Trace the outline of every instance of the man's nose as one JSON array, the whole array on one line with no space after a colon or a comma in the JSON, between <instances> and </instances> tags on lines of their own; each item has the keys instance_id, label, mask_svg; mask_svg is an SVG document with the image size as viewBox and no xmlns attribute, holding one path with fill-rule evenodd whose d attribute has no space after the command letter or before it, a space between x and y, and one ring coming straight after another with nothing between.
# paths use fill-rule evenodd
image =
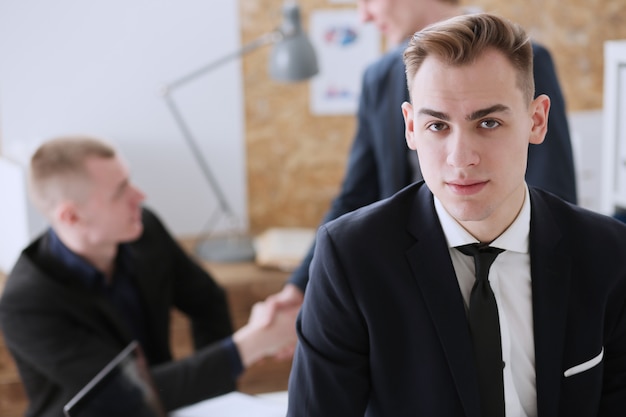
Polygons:
<instances>
[{"instance_id":1,"label":"man's nose","mask_svg":"<svg viewBox=\"0 0 626 417\"><path fill-rule=\"evenodd\" d=\"M135 201L138 203L140 203L144 201L146 197L146 196L142 190L135 186L132 186L133 190L134 201Z\"/></svg>"},{"instance_id":2,"label":"man's nose","mask_svg":"<svg viewBox=\"0 0 626 417\"><path fill-rule=\"evenodd\" d=\"M480 158L473 146L471 138L458 134L450 136L448 150L447 163L451 166L459 168L462 168L475 165L479 162Z\"/></svg>"}]
</instances>

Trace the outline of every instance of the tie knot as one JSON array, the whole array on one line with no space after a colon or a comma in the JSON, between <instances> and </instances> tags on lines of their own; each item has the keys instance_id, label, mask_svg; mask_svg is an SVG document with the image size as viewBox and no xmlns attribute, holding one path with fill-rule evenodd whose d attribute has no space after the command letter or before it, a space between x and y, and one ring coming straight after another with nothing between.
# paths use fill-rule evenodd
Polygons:
<instances>
[{"instance_id":1,"label":"tie knot","mask_svg":"<svg viewBox=\"0 0 626 417\"><path fill-rule=\"evenodd\" d=\"M489 268L499 254L505 250L489 246L482 246L479 244L470 244L457 247L460 252L468 256L473 256L474 258L477 279L487 279Z\"/></svg>"},{"instance_id":2,"label":"tie knot","mask_svg":"<svg viewBox=\"0 0 626 417\"><path fill-rule=\"evenodd\" d=\"M457 249L466 255L475 257L478 256L487 256L493 254L496 256L505 250L498 248L476 243L470 244L456 247Z\"/></svg>"}]
</instances>

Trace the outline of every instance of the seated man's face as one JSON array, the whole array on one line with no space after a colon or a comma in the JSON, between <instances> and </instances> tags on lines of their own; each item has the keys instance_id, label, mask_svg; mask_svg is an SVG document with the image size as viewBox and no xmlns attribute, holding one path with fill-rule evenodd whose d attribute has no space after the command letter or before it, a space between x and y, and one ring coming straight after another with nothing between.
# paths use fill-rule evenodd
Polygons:
<instances>
[{"instance_id":1,"label":"seated man's face","mask_svg":"<svg viewBox=\"0 0 626 417\"><path fill-rule=\"evenodd\" d=\"M476 222L482 222L480 227L499 228L506 227L517 215L524 200L525 190L524 181L529 143L542 143L550 100L545 95L528 105L517 83L517 73L502 53L490 48L473 63L461 66L449 66L432 56L428 57L416 73L411 92L412 104L404 103L403 108L406 125L407 145L418 152L420 165L426 183L449 213L469 230L476 226Z\"/></svg>"},{"instance_id":2,"label":"seated man's face","mask_svg":"<svg viewBox=\"0 0 626 417\"><path fill-rule=\"evenodd\" d=\"M145 197L143 193L130 182L127 168L118 157L110 158L91 157L86 160L85 165L89 175L89 190L85 199L77 205L78 219L77 228L90 245L107 245L133 241L141 235L143 228L141 217L141 205Z\"/></svg>"}]
</instances>

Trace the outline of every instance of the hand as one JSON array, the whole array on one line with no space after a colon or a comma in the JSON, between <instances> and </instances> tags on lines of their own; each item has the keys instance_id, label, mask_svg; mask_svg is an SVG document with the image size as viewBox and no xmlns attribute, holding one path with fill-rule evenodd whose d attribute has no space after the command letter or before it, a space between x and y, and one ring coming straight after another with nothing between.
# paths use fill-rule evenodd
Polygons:
<instances>
[{"instance_id":1,"label":"hand","mask_svg":"<svg viewBox=\"0 0 626 417\"><path fill-rule=\"evenodd\" d=\"M266 301L268 308L268 312L272 317L279 311L284 308L289 308L296 307L298 310L302 305L304 296L300 288L295 285L287 283L280 292L267 297ZM292 357L294 353L296 342L285 346L274 355L275 359L282 360L287 359ZM293 331L294 340L296 339L295 330L295 319L292 327Z\"/></svg>"},{"instance_id":2,"label":"hand","mask_svg":"<svg viewBox=\"0 0 626 417\"><path fill-rule=\"evenodd\" d=\"M300 306L302 304L304 295L300 288L293 284L287 283L280 292L271 295L267 297L266 301L269 302L275 303L281 307L287 306L296 305Z\"/></svg>"},{"instance_id":3,"label":"hand","mask_svg":"<svg viewBox=\"0 0 626 417\"><path fill-rule=\"evenodd\" d=\"M258 302L253 307L248 323L236 332L233 336L233 340L237 346L243 364L246 368L266 356L274 355L289 346L295 346L296 341L295 322L300 306L283 307L271 313L267 302Z\"/></svg>"},{"instance_id":4,"label":"hand","mask_svg":"<svg viewBox=\"0 0 626 417\"><path fill-rule=\"evenodd\" d=\"M280 292L271 295L266 298L266 302L272 316L279 309L286 307L301 307L304 296L300 288L293 284L287 283Z\"/></svg>"}]
</instances>

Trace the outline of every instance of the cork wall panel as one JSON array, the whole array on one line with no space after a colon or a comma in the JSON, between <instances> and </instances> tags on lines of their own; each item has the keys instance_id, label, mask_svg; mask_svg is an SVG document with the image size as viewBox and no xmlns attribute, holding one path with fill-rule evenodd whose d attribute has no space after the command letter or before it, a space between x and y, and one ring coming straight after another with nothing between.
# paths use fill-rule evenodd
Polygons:
<instances>
[{"instance_id":1,"label":"cork wall panel","mask_svg":"<svg viewBox=\"0 0 626 417\"><path fill-rule=\"evenodd\" d=\"M243 59L245 107L248 193L250 224L253 232L259 232L272 226L317 226L333 197L337 193L340 180L343 176L345 163L355 124L353 116L312 116L309 110L309 82L284 84L271 80L268 74L267 66L270 50L269 46L248 55ZM240 0L242 43L251 41L274 28L280 23L282 0ZM306 28L310 12L317 8L328 8L327 1L300 1L302 19Z\"/></svg>"},{"instance_id":2,"label":"cork wall panel","mask_svg":"<svg viewBox=\"0 0 626 417\"><path fill-rule=\"evenodd\" d=\"M626 1L622 0L526 0L522 1L480 0L469 2L465 0L464 3L478 5L486 11L494 12L520 23L527 29L533 38L548 48L552 54L569 111L598 109L602 107L603 95L603 41L614 39L626 39Z\"/></svg>"},{"instance_id":3,"label":"cork wall panel","mask_svg":"<svg viewBox=\"0 0 626 417\"><path fill-rule=\"evenodd\" d=\"M309 111L309 86L307 82L295 84L281 84L269 79L267 66L270 48L266 47L247 55L243 60L243 77L245 102L248 199L251 230L256 233L273 226L303 226L316 227L339 189L355 127L354 116L312 116ZM532 37L543 44L551 51L569 111L597 109L602 107L603 69L603 42L610 39L626 39L626 0L480 0L472 1L462 0L463 4L480 6L483 10L494 12L518 22L526 27ZM281 19L282 0L240 0L241 34L243 43L249 42L276 27ZM336 5L324 0L300 0L300 4L305 28L312 10L352 7L348 5Z\"/></svg>"}]
</instances>

